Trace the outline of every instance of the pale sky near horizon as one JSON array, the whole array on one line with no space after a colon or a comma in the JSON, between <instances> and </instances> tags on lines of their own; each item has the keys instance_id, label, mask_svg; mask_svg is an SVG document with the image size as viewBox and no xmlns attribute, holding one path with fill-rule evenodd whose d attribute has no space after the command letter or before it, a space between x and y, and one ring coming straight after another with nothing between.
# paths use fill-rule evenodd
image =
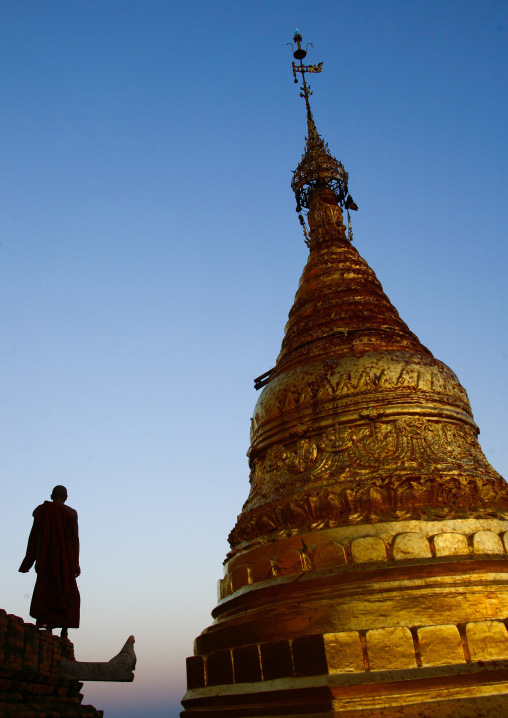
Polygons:
<instances>
[{"instance_id":1,"label":"pale sky near horizon","mask_svg":"<svg viewBox=\"0 0 508 718\"><path fill-rule=\"evenodd\" d=\"M249 425L256 399L252 379L274 365L307 252L289 183L305 145L305 108L292 77L290 41L296 26L310 43L308 62L324 62L323 72L310 78L316 127L349 173L349 187L360 211L353 216L354 244L374 270L403 319L435 356L451 366L467 390L486 456L500 473L508 477L507 425L508 373L506 242L508 10L507 2L456 0L187 1L157 0L0 0L1 232L0 236L1 394L0 607L27 620L35 573L19 574L34 509L61 482L80 516L82 624L71 636L78 660L110 660L132 632L139 663L134 684L84 684L84 702L105 710L105 718L176 718L185 688L185 657L192 654L193 639L210 624L229 535L248 493Z\"/></svg>"}]
</instances>

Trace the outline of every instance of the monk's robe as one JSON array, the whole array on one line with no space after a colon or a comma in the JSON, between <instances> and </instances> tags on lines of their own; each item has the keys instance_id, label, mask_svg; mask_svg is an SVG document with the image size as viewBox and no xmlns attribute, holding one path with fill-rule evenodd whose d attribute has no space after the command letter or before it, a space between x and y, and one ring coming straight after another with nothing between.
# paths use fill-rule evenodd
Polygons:
<instances>
[{"instance_id":1,"label":"monk's robe","mask_svg":"<svg viewBox=\"0 0 508 718\"><path fill-rule=\"evenodd\" d=\"M61 503L46 501L33 511L34 522L28 541L27 553L18 571L27 572L36 563L37 577L30 608L30 614L40 624L56 627L78 628L80 615L80 596L75 577L77 562L75 543L78 536L78 518L75 510Z\"/></svg>"}]
</instances>

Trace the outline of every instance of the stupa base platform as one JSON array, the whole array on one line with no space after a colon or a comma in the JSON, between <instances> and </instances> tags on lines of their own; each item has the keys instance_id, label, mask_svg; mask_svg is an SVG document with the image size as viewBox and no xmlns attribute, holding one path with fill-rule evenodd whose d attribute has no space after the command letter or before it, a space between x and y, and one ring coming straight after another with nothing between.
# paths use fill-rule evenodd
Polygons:
<instances>
[{"instance_id":1,"label":"stupa base platform","mask_svg":"<svg viewBox=\"0 0 508 718\"><path fill-rule=\"evenodd\" d=\"M508 521L495 519L464 519L449 521L404 521L340 527L279 539L276 543L253 545L229 558L219 588L222 598L212 614L215 622L195 640L194 655L187 659L188 691L183 700L184 716L195 712L203 716L338 716L380 718L508 716ZM271 577L265 579L267 565L276 565Z\"/></svg>"},{"instance_id":2,"label":"stupa base platform","mask_svg":"<svg viewBox=\"0 0 508 718\"><path fill-rule=\"evenodd\" d=\"M189 690L182 701L185 710L180 714L183 718L198 714L204 718L266 718L280 716L291 718L310 716L317 718L481 718L508 716L508 660L478 662L474 664L411 669L396 671L377 671L361 674L341 674L300 678L288 678L254 683L216 686Z\"/></svg>"}]
</instances>

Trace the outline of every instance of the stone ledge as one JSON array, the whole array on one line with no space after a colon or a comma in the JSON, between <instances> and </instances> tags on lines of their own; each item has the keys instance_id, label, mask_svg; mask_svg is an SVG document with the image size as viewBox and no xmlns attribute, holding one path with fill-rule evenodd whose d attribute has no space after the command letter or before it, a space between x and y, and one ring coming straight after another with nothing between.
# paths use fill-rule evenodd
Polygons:
<instances>
[{"instance_id":1,"label":"stone ledge","mask_svg":"<svg viewBox=\"0 0 508 718\"><path fill-rule=\"evenodd\" d=\"M345 718L435 718L483 718L508 715L508 661L492 661L487 663L387 671L326 675L302 678L296 677L258 683L248 683L188 690L182 701L184 708L181 716L198 714L204 718L217 718L225 713L232 718L257 718L261 715L295 717L304 715L314 718L329 718L340 713Z\"/></svg>"}]
</instances>

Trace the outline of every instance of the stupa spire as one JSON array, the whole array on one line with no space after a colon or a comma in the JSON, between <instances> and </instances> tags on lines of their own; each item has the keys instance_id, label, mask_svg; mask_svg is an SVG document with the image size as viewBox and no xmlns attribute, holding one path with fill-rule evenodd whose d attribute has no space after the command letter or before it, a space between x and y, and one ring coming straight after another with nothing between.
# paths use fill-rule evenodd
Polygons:
<instances>
[{"instance_id":1,"label":"stupa spire","mask_svg":"<svg viewBox=\"0 0 508 718\"><path fill-rule=\"evenodd\" d=\"M306 73L321 73L323 66L323 61L316 65L304 65L303 60L307 54L307 50L302 47L303 38L297 28L292 40L297 44L292 56L300 63L292 63L294 82L298 83L297 73L302 76L302 84L300 88L300 96L305 100L307 116L307 135L305 149L300 162L294 173L291 185L295 194L297 205L295 210L299 213L310 208L311 198L315 192L328 190L334 195L339 206L346 210L358 210L348 190L348 175L343 166L330 152L327 144L317 131L309 100L312 91L305 78Z\"/></svg>"}]
</instances>

